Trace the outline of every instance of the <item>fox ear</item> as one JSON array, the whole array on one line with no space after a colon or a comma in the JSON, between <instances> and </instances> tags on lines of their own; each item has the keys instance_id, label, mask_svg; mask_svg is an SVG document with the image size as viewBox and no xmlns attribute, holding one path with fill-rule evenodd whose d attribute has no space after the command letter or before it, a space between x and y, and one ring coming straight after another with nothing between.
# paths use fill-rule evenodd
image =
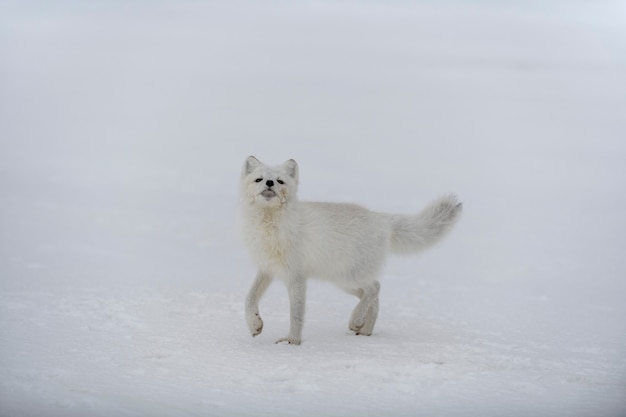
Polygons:
<instances>
[{"instance_id":1,"label":"fox ear","mask_svg":"<svg viewBox=\"0 0 626 417\"><path fill-rule=\"evenodd\" d=\"M298 165L295 160L291 159L289 160L283 164L283 166L286 172L289 176L293 178L297 181L298 179Z\"/></svg>"},{"instance_id":2,"label":"fox ear","mask_svg":"<svg viewBox=\"0 0 626 417\"><path fill-rule=\"evenodd\" d=\"M246 159L242 172L243 177L248 175L258 167L262 165L262 164L258 159L253 156L250 156Z\"/></svg>"}]
</instances>

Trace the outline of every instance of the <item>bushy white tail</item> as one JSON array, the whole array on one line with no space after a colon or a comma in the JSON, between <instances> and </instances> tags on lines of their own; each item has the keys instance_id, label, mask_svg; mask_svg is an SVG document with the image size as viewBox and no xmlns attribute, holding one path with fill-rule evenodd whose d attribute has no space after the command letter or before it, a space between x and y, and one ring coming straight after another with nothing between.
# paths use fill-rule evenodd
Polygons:
<instances>
[{"instance_id":1,"label":"bushy white tail","mask_svg":"<svg viewBox=\"0 0 626 417\"><path fill-rule=\"evenodd\" d=\"M462 204L458 202L455 195L446 195L433 202L417 215L391 215L390 218L392 228L391 245L391 251L395 253L412 253L426 248L436 243L449 231L460 216L462 209Z\"/></svg>"}]
</instances>

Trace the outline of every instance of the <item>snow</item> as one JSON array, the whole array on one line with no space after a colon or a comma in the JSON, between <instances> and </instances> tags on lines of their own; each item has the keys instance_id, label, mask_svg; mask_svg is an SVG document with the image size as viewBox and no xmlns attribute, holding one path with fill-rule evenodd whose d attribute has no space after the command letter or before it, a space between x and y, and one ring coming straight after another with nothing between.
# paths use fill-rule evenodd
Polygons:
<instances>
[{"instance_id":1,"label":"snow","mask_svg":"<svg viewBox=\"0 0 626 417\"><path fill-rule=\"evenodd\" d=\"M618 2L496 2L475 0L471 2L69 2L4 2L0 8L0 352L0 416L411 416L626 416L626 241L624 211L626 200L626 9ZM444 192L456 192L464 203L464 218L443 243L417 257L390 258L381 283L381 312L373 337L355 337L348 330L348 317L357 300L326 284L311 281L302 346L274 345L288 330L288 307L285 289L275 282L261 303L265 332L252 339L243 318L243 299L255 272L238 238L236 213L240 167L249 153L274 164L293 157L300 163L301 199L357 202L379 211L413 213Z\"/></svg>"}]
</instances>

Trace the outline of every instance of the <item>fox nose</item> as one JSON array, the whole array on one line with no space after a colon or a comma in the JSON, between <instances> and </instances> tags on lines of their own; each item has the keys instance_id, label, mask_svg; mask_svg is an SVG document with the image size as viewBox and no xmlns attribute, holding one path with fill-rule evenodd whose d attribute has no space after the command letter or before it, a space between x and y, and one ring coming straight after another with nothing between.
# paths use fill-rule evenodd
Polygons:
<instances>
[{"instance_id":1,"label":"fox nose","mask_svg":"<svg viewBox=\"0 0 626 417\"><path fill-rule=\"evenodd\" d=\"M267 179L266 184L268 187L272 187L274 185L274 181L272 180L268 180Z\"/></svg>"}]
</instances>

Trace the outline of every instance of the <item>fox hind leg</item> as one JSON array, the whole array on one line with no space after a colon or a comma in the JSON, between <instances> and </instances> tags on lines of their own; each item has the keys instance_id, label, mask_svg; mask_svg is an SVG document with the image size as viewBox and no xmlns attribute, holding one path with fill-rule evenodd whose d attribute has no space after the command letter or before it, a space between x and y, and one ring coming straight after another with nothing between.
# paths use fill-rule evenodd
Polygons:
<instances>
[{"instance_id":1,"label":"fox hind leg","mask_svg":"<svg viewBox=\"0 0 626 417\"><path fill-rule=\"evenodd\" d=\"M378 316L379 306L379 300L377 296L372 302L366 313L365 317L364 324L361 329L356 332L356 335L364 335L368 336L372 335L375 324Z\"/></svg>"},{"instance_id":2,"label":"fox hind leg","mask_svg":"<svg viewBox=\"0 0 626 417\"><path fill-rule=\"evenodd\" d=\"M349 290L349 292L358 297L360 301L354 309L352 313L349 325L350 330L354 331L358 335L371 335L378 315L379 307L379 303L378 296L380 288L380 282L377 281L366 287L353 290Z\"/></svg>"}]
</instances>

